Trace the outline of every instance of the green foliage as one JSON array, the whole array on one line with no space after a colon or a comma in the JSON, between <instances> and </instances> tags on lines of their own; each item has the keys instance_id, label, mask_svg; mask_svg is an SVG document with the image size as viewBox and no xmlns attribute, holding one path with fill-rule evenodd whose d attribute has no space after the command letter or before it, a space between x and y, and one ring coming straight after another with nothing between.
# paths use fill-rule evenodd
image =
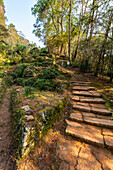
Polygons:
<instances>
[{"instance_id":1,"label":"green foliage","mask_svg":"<svg viewBox=\"0 0 113 170\"><path fill-rule=\"evenodd\" d=\"M91 72L92 68L91 69L92 66L90 62L89 58L84 58L82 59L76 59L73 65L73 67L78 68L79 68L79 71L84 73L87 72Z\"/></svg>"},{"instance_id":2,"label":"green foliage","mask_svg":"<svg viewBox=\"0 0 113 170\"><path fill-rule=\"evenodd\" d=\"M0 40L2 38L3 39L8 37L9 35L8 30L4 25L0 25Z\"/></svg>"},{"instance_id":3,"label":"green foliage","mask_svg":"<svg viewBox=\"0 0 113 170\"><path fill-rule=\"evenodd\" d=\"M25 79L24 85L25 83L25 86L35 86L35 84L37 80L35 77L31 77L33 78Z\"/></svg>"},{"instance_id":4,"label":"green foliage","mask_svg":"<svg viewBox=\"0 0 113 170\"><path fill-rule=\"evenodd\" d=\"M112 70L108 70L107 73L108 78L109 77L113 77L113 71Z\"/></svg>"},{"instance_id":5,"label":"green foliage","mask_svg":"<svg viewBox=\"0 0 113 170\"><path fill-rule=\"evenodd\" d=\"M3 0L0 0L0 3L3 7L4 3L3 5Z\"/></svg>"},{"instance_id":6,"label":"green foliage","mask_svg":"<svg viewBox=\"0 0 113 170\"><path fill-rule=\"evenodd\" d=\"M30 77L34 77L34 70L27 68L26 68L23 73L23 77L26 78Z\"/></svg>"},{"instance_id":7,"label":"green foliage","mask_svg":"<svg viewBox=\"0 0 113 170\"><path fill-rule=\"evenodd\" d=\"M1 79L0 77L0 105L1 103L6 90L7 85L5 81L4 82L4 78Z\"/></svg>"},{"instance_id":8,"label":"green foliage","mask_svg":"<svg viewBox=\"0 0 113 170\"><path fill-rule=\"evenodd\" d=\"M24 86L25 85L25 81L24 78L17 78L15 79L14 79L13 83L17 84L18 85Z\"/></svg>"},{"instance_id":9,"label":"green foliage","mask_svg":"<svg viewBox=\"0 0 113 170\"><path fill-rule=\"evenodd\" d=\"M25 68L26 68L26 65L22 64L18 65L15 69L14 72L11 73L11 75L13 78L14 79L18 78L22 78L23 73Z\"/></svg>"},{"instance_id":10,"label":"green foliage","mask_svg":"<svg viewBox=\"0 0 113 170\"><path fill-rule=\"evenodd\" d=\"M41 79L53 79L59 76L59 74L56 70L49 68L47 68L43 70L42 73L38 74L38 78Z\"/></svg>"},{"instance_id":11,"label":"green foliage","mask_svg":"<svg viewBox=\"0 0 113 170\"><path fill-rule=\"evenodd\" d=\"M65 79L69 80L69 75L68 73L64 73L56 68L57 67L53 65L52 68L50 68L40 69L43 70L39 73L37 73L41 70L38 68L34 66L34 64L29 65L31 64L24 63L26 64L21 64L17 65L14 69L10 74L8 72L8 82L10 85L14 84L23 86L27 86L29 89L29 87L33 87L39 90L48 90L52 91L63 92L64 90L67 86L64 82L58 82L55 80L56 81L52 81L59 76L59 79L61 74L61 80L67 78ZM63 75L63 79L62 77Z\"/></svg>"},{"instance_id":12,"label":"green foliage","mask_svg":"<svg viewBox=\"0 0 113 170\"><path fill-rule=\"evenodd\" d=\"M34 87L37 87L37 89L42 90L48 90L53 91L54 90L54 86L52 82L52 80L48 79L41 79L37 81L34 85Z\"/></svg>"},{"instance_id":13,"label":"green foliage","mask_svg":"<svg viewBox=\"0 0 113 170\"><path fill-rule=\"evenodd\" d=\"M22 114L21 109L18 108L18 106L20 102L21 101L17 100L17 93L15 88L11 91L10 100L10 108L12 112L13 128L14 137L14 141L12 142L14 142L14 146L17 152L16 154L19 156L21 154L22 140L21 141L22 137L23 128L22 130L23 127L24 121Z\"/></svg>"},{"instance_id":14,"label":"green foliage","mask_svg":"<svg viewBox=\"0 0 113 170\"><path fill-rule=\"evenodd\" d=\"M42 62L37 63L39 62L35 63L32 63L36 66L40 66L47 67L53 65L53 63L52 62L44 61Z\"/></svg>"},{"instance_id":15,"label":"green foliage","mask_svg":"<svg viewBox=\"0 0 113 170\"><path fill-rule=\"evenodd\" d=\"M65 88L65 84L61 82L54 82L54 88L57 92L62 93L63 92Z\"/></svg>"},{"instance_id":16,"label":"green foliage","mask_svg":"<svg viewBox=\"0 0 113 170\"><path fill-rule=\"evenodd\" d=\"M26 87L24 88L25 90L23 94L25 96L27 96L33 94L34 90L34 88L32 87Z\"/></svg>"},{"instance_id":17,"label":"green foliage","mask_svg":"<svg viewBox=\"0 0 113 170\"><path fill-rule=\"evenodd\" d=\"M80 64L80 72L90 72L91 71L91 67L89 63L89 60L86 58L85 60L84 58Z\"/></svg>"}]
</instances>

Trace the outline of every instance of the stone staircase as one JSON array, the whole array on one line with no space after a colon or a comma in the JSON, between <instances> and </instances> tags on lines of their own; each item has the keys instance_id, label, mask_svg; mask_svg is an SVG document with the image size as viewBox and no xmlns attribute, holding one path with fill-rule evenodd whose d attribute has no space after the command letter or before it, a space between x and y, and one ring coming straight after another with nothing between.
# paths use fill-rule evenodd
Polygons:
<instances>
[{"instance_id":1,"label":"stone staircase","mask_svg":"<svg viewBox=\"0 0 113 170\"><path fill-rule=\"evenodd\" d=\"M74 79L74 80L71 81L72 87L72 94L70 95L72 104L73 104L73 109L68 120L66 120L67 125L66 132L66 133L71 135L76 138L85 142L91 144L108 148L109 149L113 149L113 121L112 112L107 109L104 104L105 104L105 100L102 97L95 89L90 82L86 81L83 78L83 81L79 80L78 81Z\"/></svg>"}]
</instances>

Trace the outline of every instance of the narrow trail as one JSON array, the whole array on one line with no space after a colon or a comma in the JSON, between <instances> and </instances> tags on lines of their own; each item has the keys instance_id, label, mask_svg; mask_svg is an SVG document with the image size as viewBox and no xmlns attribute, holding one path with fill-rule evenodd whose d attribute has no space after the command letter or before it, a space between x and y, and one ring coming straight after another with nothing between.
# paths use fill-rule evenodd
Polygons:
<instances>
[{"instance_id":1,"label":"narrow trail","mask_svg":"<svg viewBox=\"0 0 113 170\"><path fill-rule=\"evenodd\" d=\"M9 104L10 92L11 91L7 90L1 105L0 108L0 170L14 170L15 168L14 169L15 164L12 159L13 155L12 142L12 131L11 118L11 114L9 110Z\"/></svg>"}]
</instances>

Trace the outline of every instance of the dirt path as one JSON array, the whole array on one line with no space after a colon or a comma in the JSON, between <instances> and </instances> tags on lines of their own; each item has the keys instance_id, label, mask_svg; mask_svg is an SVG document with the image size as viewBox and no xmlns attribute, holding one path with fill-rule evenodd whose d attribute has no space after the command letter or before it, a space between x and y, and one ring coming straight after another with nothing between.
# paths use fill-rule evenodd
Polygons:
<instances>
[{"instance_id":1,"label":"dirt path","mask_svg":"<svg viewBox=\"0 0 113 170\"><path fill-rule=\"evenodd\" d=\"M15 164L12 159L13 154L12 143L12 130L11 126L12 128L11 121L11 114L9 110L9 102L10 92L8 89L4 97L4 99L0 107L0 170L14 170L15 168L14 169Z\"/></svg>"}]
</instances>

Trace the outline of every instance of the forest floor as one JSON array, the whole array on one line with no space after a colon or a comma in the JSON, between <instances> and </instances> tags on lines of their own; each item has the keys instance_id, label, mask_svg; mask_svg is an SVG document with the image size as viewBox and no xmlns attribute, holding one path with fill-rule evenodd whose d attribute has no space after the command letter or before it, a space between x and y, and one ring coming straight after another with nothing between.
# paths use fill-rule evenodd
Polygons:
<instances>
[{"instance_id":1,"label":"forest floor","mask_svg":"<svg viewBox=\"0 0 113 170\"><path fill-rule=\"evenodd\" d=\"M59 121L55 123L55 124L48 132L42 140L36 144L34 148L27 157L23 160L17 162L18 168L20 170L75 170L73 169L82 170L91 170L89 169L100 170L113 169L113 156L111 152L105 148L97 147L99 146L90 145L73 137L66 134L65 132L67 125L65 121L68 118L72 111L72 104L69 96L68 101L68 105L61 117ZM9 110L9 98L10 90L8 89L5 95L1 106L0 107L0 170L12 170L16 169L15 166L15 161L13 161L14 152L14 148L12 148L12 133L11 114ZM91 74L80 74L86 79L92 82L95 87L96 87L98 92L102 93L107 100L107 107L113 111L113 84L110 83L95 77ZM71 86L67 92L70 96L71 90ZM74 70L70 73L74 76Z\"/></svg>"}]
</instances>

